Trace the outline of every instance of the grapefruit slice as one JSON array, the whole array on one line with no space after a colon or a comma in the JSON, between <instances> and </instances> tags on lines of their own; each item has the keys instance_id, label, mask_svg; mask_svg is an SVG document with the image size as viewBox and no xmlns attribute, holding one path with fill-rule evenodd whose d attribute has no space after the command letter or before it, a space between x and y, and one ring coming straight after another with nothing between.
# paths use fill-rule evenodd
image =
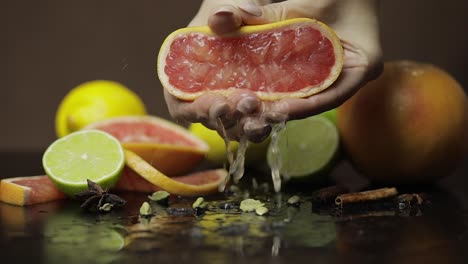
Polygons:
<instances>
[{"instance_id":1,"label":"grapefruit slice","mask_svg":"<svg viewBox=\"0 0 468 264\"><path fill-rule=\"evenodd\" d=\"M149 193L159 191L164 189L150 182L145 178L141 176L137 173L128 167L126 167L117 185L113 187L113 190L119 191L140 192L144 192ZM215 192L220 180L225 177L225 169L213 169L211 170L201 171L188 174L183 176L171 177L170 179L174 181L189 185L206 185L208 184L213 188L209 188L206 193L200 193L200 195L207 194Z\"/></svg>"},{"instance_id":2,"label":"grapefruit slice","mask_svg":"<svg viewBox=\"0 0 468 264\"><path fill-rule=\"evenodd\" d=\"M317 93L329 87L338 77L341 71L343 63L343 49L339 39L331 28L316 20L304 18L297 18L269 24L241 27L237 32L224 36L215 35L207 26L183 28L176 31L169 35L163 43L159 53L157 69L160 80L165 89L171 94L181 99L192 100L207 92L212 92L228 95L237 89L247 89L253 91L263 100L273 100L290 97L307 97Z\"/></svg>"},{"instance_id":3,"label":"grapefruit slice","mask_svg":"<svg viewBox=\"0 0 468 264\"><path fill-rule=\"evenodd\" d=\"M98 129L106 132L114 136L122 143L123 147L136 153L150 164L165 174L170 176L181 175L188 172L201 162L209 150L209 146L203 141L194 135L185 128L169 121L155 116L126 116L122 117L116 117L93 123L84 129Z\"/></svg>"},{"instance_id":4,"label":"grapefruit slice","mask_svg":"<svg viewBox=\"0 0 468 264\"><path fill-rule=\"evenodd\" d=\"M0 201L10 204L22 206L48 202L63 199L66 197L45 174L41 176L19 177L4 179L0 181Z\"/></svg>"},{"instance_id":5,"label":"grapefruit slice","mask_svg":"<svg viewBox=\"0 0 468 264\"><path fill-rule=\"evenodd\" d=\"M135 173L154 185L159 186L155 190L164 190L172 194L187 196L195 196L204 195L216 192L220 183L224 182L224 181L227 176L228 172L223 169L214 170L206 172L197 173L184 177L177 177L177 180L168 177L155 168L135 153L129 150L125 150L125 159L127 167L134 171ZM133 179L137 179L137 177L132 177ZM126 177L130 177L128 173Z\"/></svg>"}]
</instances>

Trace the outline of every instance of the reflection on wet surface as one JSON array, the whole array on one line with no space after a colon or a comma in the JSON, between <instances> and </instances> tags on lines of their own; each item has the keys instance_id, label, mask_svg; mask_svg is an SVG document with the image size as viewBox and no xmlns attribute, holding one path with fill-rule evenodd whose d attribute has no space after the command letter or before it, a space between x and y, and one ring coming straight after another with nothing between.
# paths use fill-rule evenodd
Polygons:
<instances>
[{"instance_id":1,"label":"reflection on wet surface","mask_svg":"<svg viewBox=\"0 0 468 264\"><path fill-rule=\"evenodd\" d=\"M245 194L207 197L208 208L202 215L195 215L191 206L194 199L172 197L168 208L151 202L155 215L151 217L138 217L139 205L148 200L145 194L122 194L129 202L123 209L106 214L87 213L81 210L78 202L68 201L38 205L24 208L0 204L1 222L1 248L11 260L47 263L150 263L156 262L233 263L247 259L254 262L291 263L311 262L344 263L380 261L386 263L463 263L467 241L466 230L467 215L459 208L456 200L446 193L430 191L431 197L425 205L410 213L387 202L377 203L370 206L352 208L348 210L328 205L319 206L312 203L307 195L300 193L302 202L299 206L288 205L286 198L298 193L283 193L281 199L271 193L249 190L249 196L263 201L270 210L265 216L242 212L239 208L239 201L243 199Z\"/></svg>"},{"instance_id":2,"label":"reflection on wet surface","mask_svg":"<svg viewBox=\"0 0 468 264\"><path fill-rule=\"evenodd\" d=\"M409 204L402 205L393 198L362 205L341 208L330 203L324 204L312 199L312 189L302 190L295 188L286 188L282 194L274 194L271 188L260 188L265 182L260 178L254 187L251 180L243 180L250 186L240 186L240 191L233 188L225 194L205 197L208 206L205 212L198 214L191 208L195 198L170 197L168 207L149 201L147 194L123 193L122 197L128 201L125 207L107 213L97 214L83 211L78 201L63 201L26 207L18 207L0 203L0 249L3 263L195 263L238 263L245 261L254 263L466 263L468 244L467 233L468 213L463 193L431 187L426 187L416 191L399 189L399 192L424 194L424 201L421 205ZM261 200L270 211L262 216L241 211L238 204L246 197ZM150 203L154 213L153 217L140 217L138 213L141 205L145 201ZM293 205L286 203L292 195L299 195L301 202ZM458 190L468 187L458 186Z\"/></svg>"}]
</instances>

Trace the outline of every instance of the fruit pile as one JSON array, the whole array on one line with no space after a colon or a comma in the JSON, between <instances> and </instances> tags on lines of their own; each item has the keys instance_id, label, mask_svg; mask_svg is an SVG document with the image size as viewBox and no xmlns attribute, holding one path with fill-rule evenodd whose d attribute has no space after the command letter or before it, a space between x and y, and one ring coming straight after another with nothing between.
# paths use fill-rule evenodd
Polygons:
<instances>
[{"instance_id":1,"label":"fruit pile","mask_svg":"<svg viewBox=\"0 0 468 264\"><path fill-rule=\"evenodd\" d=\"M17 205L28 205L72 197L88 189L88 179L104 188L119 191L150 192L163 189L177 195L193 196L212 193L218 191L218 186L226 177L227 172L223 169L215 169L195 172L194 168L203 160L209 149L207 144L183 127L158 117L148 115L140 98L129 89L118 83L100 80L85 83L70 91L61 103L57 112L56 124L58 139L48 147L43 156L43 165L46 175L40 176L3 179L0 184L0 201Z\"/></svg>"},{"instance_id":2,"label":"fruit pile","mask_svg":"<svg viewBox=\"0 0 468 264\"><path fill-rule=\"evenodd\" d=\"M446 72L432 65L407 61L387 62L382 77L369 83L340 107L313 117L277 125L268 139L258 144L248 143L245 167L268 165L272 172L292 181L316 184L325 180L340 158L348 158L361 174L374 182L395 184L408 183L429 183L449 174L465 156L468 145L466 139L468 124L467 97L460 85ZM27 205L72 197L87 190L90 180L105 189L121 191L150 192L164 190L174 195L197 196L215 192L228 178L228 172L224 169L197 171L197 167L203 160L219 167L228 165L225 140L216 133L200 124L193 124L186 128L159 117L148 115L141 99L129 89L118 83L109 81L91 81L83 84L70 91L58 108L56 119L57 139L44 151L43 164L46 175L5 179L0 182L0 201L17 205ZM236 37L220 38L213 36L206 27L184 29L171 34L163 45L158 60L158 73L165 88L174 95L186 100L191 100L206 92L229 94L233 89L271 86L271 90L253 90L264 100L272 100L288 96L309 96L330 86L338 76L342 66L342 49L333 32L326 26L314 20L300 19L262 26L244 27ZM280 75L290 79L289 86L282 82L272 85L266 75L256 69L274 69L279 71L271 75ZM291 66L307 63L299 59L305 56L313 61L306 73ZM217 84L210 88L205 83L210 75ZM237 142L231 142L229 147L234 153L239 146ZM263 80L253 80L251 76L264 76ZM229 69L218 69L219 65L229 65ZM295 47L289 47L288 42L295 42ZM197 67L185 67L196 63Z\"/></svg>"}]
</instances>

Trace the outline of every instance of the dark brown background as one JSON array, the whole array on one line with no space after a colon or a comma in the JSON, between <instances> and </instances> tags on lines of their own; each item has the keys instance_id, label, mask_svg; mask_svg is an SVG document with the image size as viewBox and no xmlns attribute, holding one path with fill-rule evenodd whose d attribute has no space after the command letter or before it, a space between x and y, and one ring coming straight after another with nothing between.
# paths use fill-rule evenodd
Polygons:
<instances>
[{"instance_id":1,"label":"dark brown background","mask_svg":"<svg viewBox=\"0 0 468 264\"><path fill-rule=\"evenodd\" d=\"M55 139L54 118L59 102L70 89L83 82L95 79L111 79L123 83L142 97L150 113L169 118L162 96L162 90L155 71L157 53L164 37L177 28L186 26L202 1L176 0L168 1L146 0L82 0L78 1L48 0L30 1L2 1L0 6L2 31L1 51L4 61L0 69L0 87L1 91L0 114L2 125L0 132L0 150L42 150ZM468 87L468 78L466 72L468 65L468 35L466 14L468 10L468 1L464 0L390 0L381 2L380 10L382 43L386 60L406 58L432 63L444 68L458 79L464 87Z\"/></svg>"}]
</instances>

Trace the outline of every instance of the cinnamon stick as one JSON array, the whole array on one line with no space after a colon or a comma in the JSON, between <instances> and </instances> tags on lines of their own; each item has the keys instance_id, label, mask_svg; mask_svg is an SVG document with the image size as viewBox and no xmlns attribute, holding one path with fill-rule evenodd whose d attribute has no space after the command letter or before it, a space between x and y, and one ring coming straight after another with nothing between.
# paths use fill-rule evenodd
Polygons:
<instances>
[{"instance_id":1,"label":"cinnamon stick","mask_svg":"<svg viewBox=\"0 0 468 264\"><path fill-rule=\"evenodd\" d=\"M312 202L319 203L323 204L333 202L336 198L337 196L341 194L348 193L349 191L346 187L342 186L335 185L335 186L326 187L318 190L314 192L311 194L311 198Z\"/></svg>"},{"instance_id":2,"label":"cinnamon stick","mask_svg":"<svg viewBox=\"0 0 468 264\"><path fill-rule=\"evenodd\" d=\"M335 200L335 204L339 206L343 206L343 205L351 203L366 202L374 201L387 198L397 196L398 192L396 188L392 187L393 188L384 188L366 191L360 192L350 193L338 195Z\"/></svg>"}]
</instances>

